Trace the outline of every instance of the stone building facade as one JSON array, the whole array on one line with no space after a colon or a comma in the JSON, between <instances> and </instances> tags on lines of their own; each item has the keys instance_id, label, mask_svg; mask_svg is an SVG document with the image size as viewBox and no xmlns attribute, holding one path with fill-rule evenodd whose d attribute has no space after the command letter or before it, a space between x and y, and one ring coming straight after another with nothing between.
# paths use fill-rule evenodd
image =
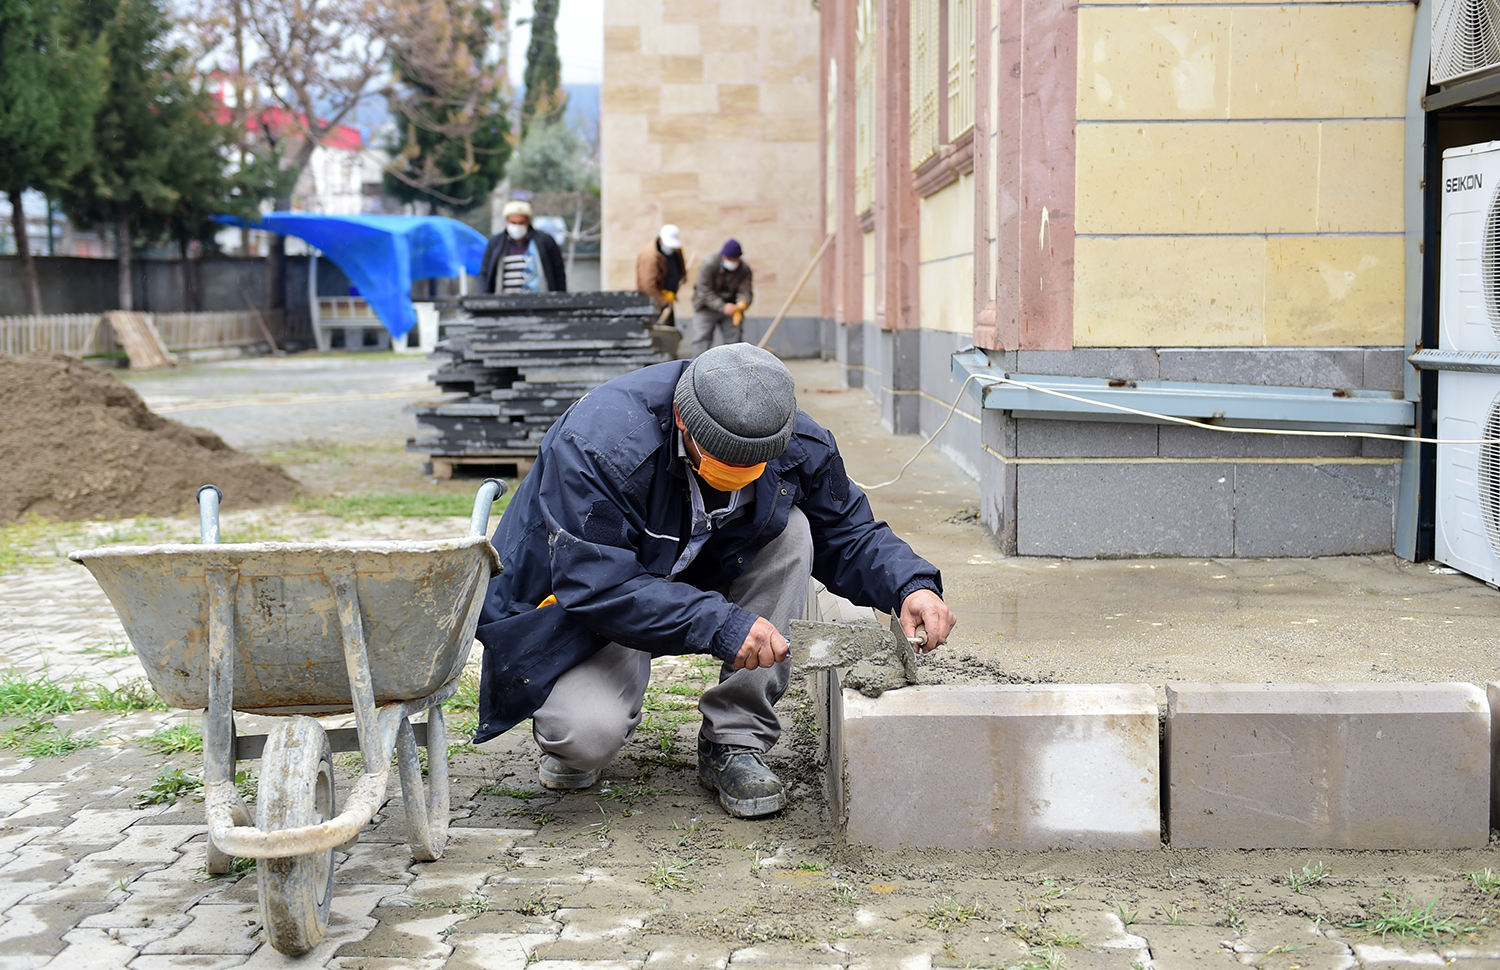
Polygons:
<instances>
[{"instance_id":1,"label":"stone building facade","mask_svg":"<svg viewBox=\"0 0 1500 970\"><path fill-rule=\"evenodd\" d=\"M604 74L601 94L602 190L602 269L604 289L634 289L636 256L667 222L680 226L691 274L729 238L738 239L755 274L755 301L746 317L746 339L759 338L818 249L823 237L820 203L819 13L809 0L609 0L605 3ZM771 346L784 353L816 354L821 344L819 279L813 277L790 308Z\"/></svg>"}]
</instances>

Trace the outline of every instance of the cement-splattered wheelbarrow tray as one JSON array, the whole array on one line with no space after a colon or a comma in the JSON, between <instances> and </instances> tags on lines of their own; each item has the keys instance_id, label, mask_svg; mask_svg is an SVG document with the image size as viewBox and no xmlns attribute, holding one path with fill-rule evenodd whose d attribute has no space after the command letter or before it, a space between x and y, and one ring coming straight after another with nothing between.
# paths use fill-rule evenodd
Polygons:
<instances>
[{"instance_id":1,"label":"cement-splattered wheelbarrow tray","mask_svg":"<svg viewBox=\"0 0 1500 970\"><path fill-rule=\"evenodd\" d=\"M477 494L467 536L453 540L220 544L217 489L208 485L199 492L203 543L104 547L70 554L93 573L118 614L155 690L170 706L204 710L205 796L211 873L227 873L232 856L257 859L258 887L266 936L277 950L294 956L312 949L327 930L335 848L349 848L383 802L394 753L399 771L411 853L419 860L437 859L446 843L449 815L447 743L441 704L455 693L469 653L488 581L501 566L485 534L491 505L505 489L502 482L487 479ZM331 753L359 750L364 764L341 813L336 809ZM235 761L262 758L254 825L235 784ZM233 712L288 716L266 736L238 736ZM354 731L327 731L312 716L353 712ZM428 745L428 784L424 790L418 743ZM411 716L424 712L427 723L412 724Z\"/></svg>"}]
</instances>

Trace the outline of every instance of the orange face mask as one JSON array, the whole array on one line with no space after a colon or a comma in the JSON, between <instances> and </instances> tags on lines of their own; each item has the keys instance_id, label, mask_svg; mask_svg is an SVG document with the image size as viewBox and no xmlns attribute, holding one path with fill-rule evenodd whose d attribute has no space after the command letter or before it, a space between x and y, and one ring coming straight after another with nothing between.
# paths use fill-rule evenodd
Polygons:
<instances>
[{"instance_id":1,"label":"orange face mask","mask_svg":"<svg viewBox=\"0 0 1500 970\"><path fill-rule=\"evenodd\" d=\"M719 461L702 452L697 472L706 483L717 490L727 492L736 491L756 481L762 474L766 466L764 462L750 466L733 466Z\"/></svg>"}]
</instances>

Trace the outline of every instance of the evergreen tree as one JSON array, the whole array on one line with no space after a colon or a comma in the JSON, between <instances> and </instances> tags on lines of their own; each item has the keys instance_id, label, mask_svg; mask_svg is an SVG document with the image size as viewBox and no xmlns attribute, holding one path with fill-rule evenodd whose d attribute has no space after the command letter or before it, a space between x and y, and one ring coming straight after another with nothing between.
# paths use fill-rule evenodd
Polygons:
<instances>
[{"instance_id":1,"label":"evergreen tree","mask_svg":"<svg viewBox=\"0 0 1500 970\"><path fill-rule=\"evenodd\" d=\"M484 205L495 185L503 178L510 152L509 125L500 83L504 75L504 62L490 63L497 23L486 4L472 0L444 0L427 4L425 14L432 29L411 36L398 50L394 61L395 92L390 98L396 126L395 138L385 146L393 158L384 176L384 192L404 202L424 204L434 213L440 206L457 215Z\"/></svg>"},{"instance_id":2,"label":"evergreen tree","mask_svg":"<svg viewBox=\"0 0 1500 970\"><path fill-rule=\"evenodd\" d=\"M40 289L26 231L22 197L27 189L53 190L81 165L90 142L93 105L97 98L99 58L97 48L81 39L75 28L74 7L56 0L0 0L0 189L10 202L16 246L30 313L43 313Z\"/></svg>"},{"instance_id":3,"label":"evergreen tree","mask_svg":"<svg viewBox=\"0 0 1500 970\"><path fill-rule=\"evenodd\" d=\"M523 135L529 130L533 121L549 123L561 120L567 106L567 96L561 85L561 67L557 40L556 21L561 0L535 0L523 82L525 86L521 115Z\"/></svg>"},{"instance_id":4,"label":"evergreen tree","mask_svg":"<svg viewBox=\"0 0 1500 970\"><path fill-rule=\"evenodd\" d=\"M79 224L111 227L115 231L119 274L119 305L130 310L133 300L130 264L132 245L182 232L192 222L194 234L205 231L204 216L232 194L224 174L226 131L212 118L212 104L206 93L194 86L183 50L168 45L169 22L155 0L87 0L84 6L103 41L106 59L102 94L93 118L93 149L87 161L62 194L64 209Z\"/></svg>"}]
</instances>

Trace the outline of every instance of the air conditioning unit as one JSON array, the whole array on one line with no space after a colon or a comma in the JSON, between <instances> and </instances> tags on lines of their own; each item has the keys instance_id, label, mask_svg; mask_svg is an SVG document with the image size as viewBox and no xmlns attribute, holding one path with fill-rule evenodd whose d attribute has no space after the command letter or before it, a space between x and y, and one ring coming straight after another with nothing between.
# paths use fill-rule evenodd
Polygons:
<instances>
[{"instance_id":1,"label":"air conditioning unit","mask_svg":"<svg viewBox=\"0 0 1500 970\"><path fill-rule=\"evenodd\" d=\"M1441 206L1439 346L1446 350L1471 351L1500 351L1500 191L1500 141L1445 150L1443 157Z\"/></svg>"},{"instance_id":2,"label":"air conditioning unit","mask_svg":"<svg viewBox=\"0 0 1500 970\"><path fill-rule=\"evenodd\" d=\"M1432 6L1430 79L1434 85L1444 85L1468 78L1480 76L1500 69L1500 4L1495 0L1435 0Z\"/></svg>"},{"instance_id":3,"label":"air conditioning unit","mask_svg":"<svg viewBox=\"0 0 1500 970\"><path fill-rule=\"evenodd\" d=\"M1437 446L1437 463L1435 559L1493 585L1500 585L1500 444L1441 444ZM1439 373L1437 437L1446 440L1500 439L1500 374L1445 371Z\"/></svg>"}]
</instances>

